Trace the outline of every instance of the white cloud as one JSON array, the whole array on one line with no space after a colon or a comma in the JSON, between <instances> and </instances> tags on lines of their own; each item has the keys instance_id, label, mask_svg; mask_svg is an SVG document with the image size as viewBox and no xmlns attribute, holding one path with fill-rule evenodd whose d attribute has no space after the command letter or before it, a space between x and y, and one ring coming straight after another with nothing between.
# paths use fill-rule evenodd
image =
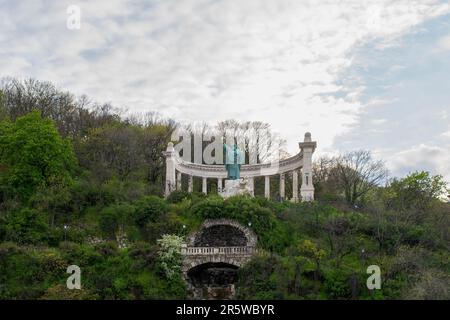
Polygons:
<instances>
[{"instance_id":1,"label":"white cloud","mask_svg":"<svg viewBox=\"0 0 450 320\"><path fill-rule=\"evenodd\" d=\"M109 101L134 111L159 110L162 114L181 120L214 122L228 118L268 121L294 147L305 131L311 131L323 151L330 150L334 137L341 134L357 121L357 116L363 106L359 98L365 85L357 80L350 88L341 84L342 76L352 65L352 48L372 40L386 48L402 35L426 20L449 12L449 5L434 0L322 1L274 0L184 1L105 1L77 1L82 11L82 30L72 31L66 29L66 8L72 1L45 2L29 0L2 5L0 12L1 41L0 52L0 69L3 76L33 77L53 81L67 89L80 94L85 93L100 101Z\"/></svg>"},{"instance_id":2,"label":"white cloud","mask_svg":"<svg viewBox=\"0 0 450 320\"><path fill-rule=\"evenodd\" d=\"M437 44L439 51L450 51L450 35L448 36L447 36L440 38Z\"/></svg>"},{"instance_id":3,"label":"white cloud","mask_svg":"<svg viewBox=\"0 0 450 320\"><path fill-rule=\"evenodd\" d=\"M395 175L405 175L410 172L422 170L431 172L434 174L440 174L444 176L448 182L450 179L450 153L448 152L450 145L438 146L419 144L421 145L414 146L409 149L398 152L394 152L391 150L388 152L383 152L384 158L388 160L388 164L391 171Z\"/></svg>"}]
</instances>

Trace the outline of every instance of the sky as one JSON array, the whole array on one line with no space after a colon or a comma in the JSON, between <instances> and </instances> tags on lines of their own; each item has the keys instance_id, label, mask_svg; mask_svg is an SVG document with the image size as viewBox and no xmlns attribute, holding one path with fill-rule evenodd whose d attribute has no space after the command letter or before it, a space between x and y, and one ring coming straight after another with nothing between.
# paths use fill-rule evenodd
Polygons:
<instances>
[{"instance_id":1,"label":"sky","mask_svg":"<svg viewBox=\"0 0 450 320\"><path fill-rule=\"evenodd\" d=\"M392 176L403 176L414 170L427 170L450 178L450 2L434 0L347 0L336 1L264 0L188 0L132 1L0 0L0 77L34 78L52 83L77 95L85 94L99 102L108 102L135 112L155 111L179 121L214 123L231 118L242 121L265 121L287 141L288 152L296 153L305 132L309 131L318 143L317 156L361 149L371 150L376 158L384 159ZM73 13L66 10L73 4L80 9L80 29L67 28L67 21Z\"/></svg>"}]
</instances>

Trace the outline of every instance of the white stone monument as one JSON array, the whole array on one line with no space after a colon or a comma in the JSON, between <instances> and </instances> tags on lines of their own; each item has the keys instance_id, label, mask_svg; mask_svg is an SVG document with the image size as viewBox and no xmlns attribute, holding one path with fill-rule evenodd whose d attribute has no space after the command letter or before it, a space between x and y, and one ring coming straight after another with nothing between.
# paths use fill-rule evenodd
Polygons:
<instances>
[{"instance_id":1,"label":"white stone monument","mask_svg":"<svg viewBox=\"0 0 450 320\"><path fill-rule=\"evenodd\" d=\"M218 194L224 198L226 198L237 195L248 195L253 196L254 192L253 187L250 182L249 179L245 178L239 178L241 179L231 180L225 180L225 186L222 191Z\"/></svg>"},{"instance_id":2,"label":"white stone monument","mask_svg":"<svg viewBox=\"0 0 450 320\"><path fill-rule=\"evenodd\" d=\"M193 192L193 180L194 176L202 178L202 192L208 194L208 179L217 179L217 191L221 196L226 198L235 195L248 194L254 197L254 179L260 177L264 178L264 195L267 199L271 197L270 182L273 178L279 179L279 195L282 201L287 200L285 187L286 179L289 174L292 178L292 197L289 199L294 202L303 201L314 201L314 187L312 167L312 157L316 149L317 143L311 139L311 133L305 133L303 142L299 142L299 152L294 156L275 162L275 166L271 163L243 164L235 158L234 150L230 148L227 155L233 158L227 165L211 165L186 162L181 159L176 151L172 142L169 143L165 152L163 152L166 159L165 197L175 190L181 190L182 184L182 175L186 175L188 183L187 190ZM236 167L229 167L230 162ZM222 185L225 179L225 186ZM239 164L238 169L235 165Z\"/></svg>"}]
</instances>

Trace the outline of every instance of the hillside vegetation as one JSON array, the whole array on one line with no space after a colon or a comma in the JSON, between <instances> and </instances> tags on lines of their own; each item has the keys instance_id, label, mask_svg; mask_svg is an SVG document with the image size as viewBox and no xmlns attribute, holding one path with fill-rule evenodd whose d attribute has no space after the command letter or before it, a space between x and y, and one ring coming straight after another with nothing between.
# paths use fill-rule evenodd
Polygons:
<instances>
[{"instance_id":1,"label":"hillside vegetation","mask_svg":"<svg viewBox=\"0 0 450 320\"><path fill-rule=\"evenodd\" d=\"M317 201L310 203L279 202L275 192L271 200L239 196L224 200L215 193L213 184L209 185L210 194L175 192L167 199L163 199L164 160L162 154L177 124L153 114L125 116L109 105L99 105L84 97L78 98L47 83L9 79L0 88L0 299L186 299L186 289L179 270L180 256L173 250L187 234L197 230L205 218L229 218L251 227L257 235L261 253L238 272L237 297L241 299L450 299L450 205L442 200L447 186L442 177L425 172L414 172L403 178L388 179L382 163L371 158L370 153L358 151L330 159L317 159L314 168ZM382 285L380 291L366 288L367 269L372 264L381 268ZM81 269L82 290L67 290L68 265L78 265ZM256 195L262 195L262 188L257 186ZM198 180L193 188L201 190Z\"/></svg>"}]
</instances>

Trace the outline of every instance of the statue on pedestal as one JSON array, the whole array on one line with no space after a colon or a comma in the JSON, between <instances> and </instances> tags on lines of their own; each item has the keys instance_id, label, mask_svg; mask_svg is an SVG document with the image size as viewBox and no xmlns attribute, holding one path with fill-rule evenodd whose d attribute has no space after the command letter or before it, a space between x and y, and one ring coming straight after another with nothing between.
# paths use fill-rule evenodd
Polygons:
<instances>
[{"instance_id":1,"label":"statue on pedestal","mask_svg":"<svg viewBox=\"0 0 450 320\"><path fill-rule=\"evenodd\" d=\"M236 144L233 145L233 147L229 147L229 146L225 144L225 148L226 160L225 164L227 172L227 179L233 180L237 180L240 179L240 170L241 164L243 157L242 158L242 153L238 148Z\"/></svg>"},{"instance_id":2,"label":"statue on pedestal","mask_svg":"<svg viewBox=\"0 0 450 320\"><path fill-rule=\"evenodd\" d=\"M220 194L222 197L227 198L231 196L248 194L252 194L253 191L248 182L248 179L244 178L241 178L240 174L241 164L243 163L244 157L242 151L239 150L236 144L231 147L225 144L224 146L225 150L226 158L225 166L227 171L227 178L225 181L225 186L223 190Z\"/></svg>"}]
</instances>

